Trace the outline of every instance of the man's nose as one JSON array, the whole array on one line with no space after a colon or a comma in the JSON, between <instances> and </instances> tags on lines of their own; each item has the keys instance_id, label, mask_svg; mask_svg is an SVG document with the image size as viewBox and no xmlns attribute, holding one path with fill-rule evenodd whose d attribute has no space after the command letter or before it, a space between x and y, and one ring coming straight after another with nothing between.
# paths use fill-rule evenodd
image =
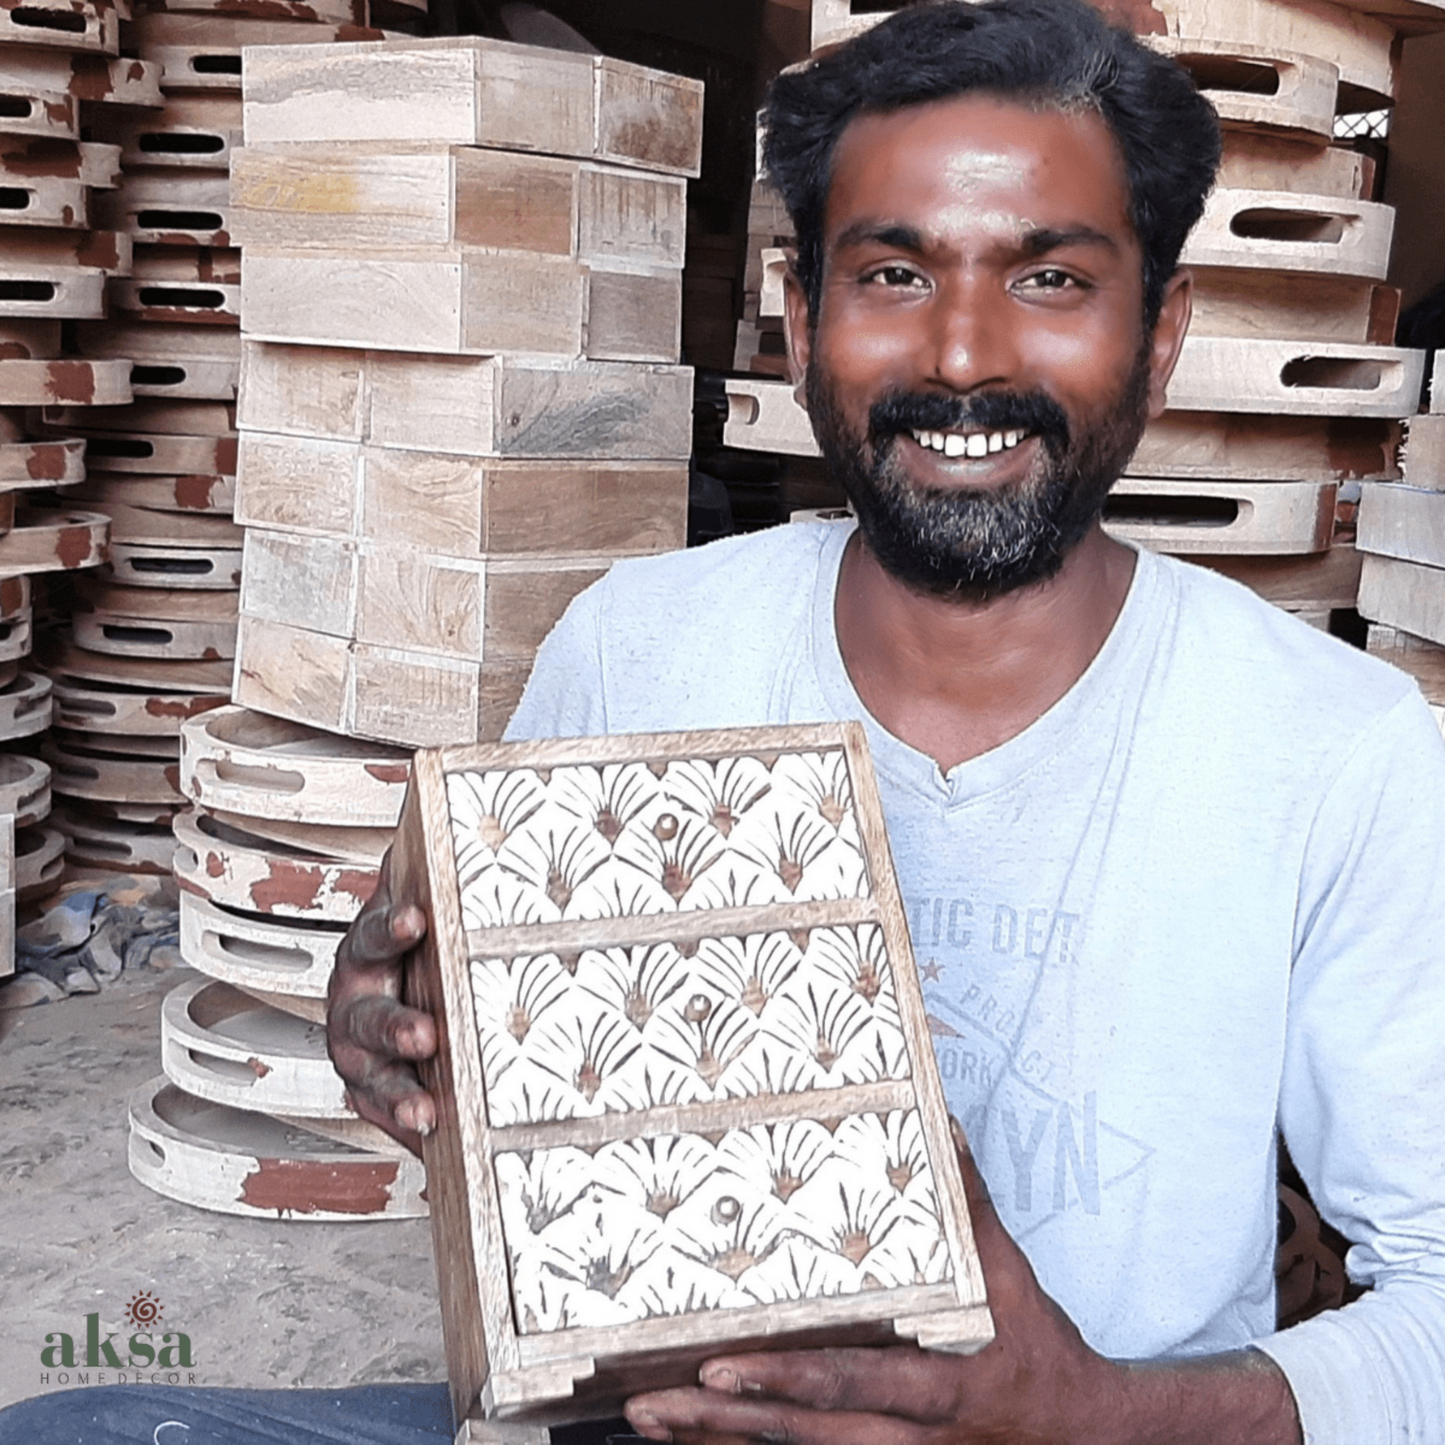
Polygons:
<instances>
[{"instance_id":1,"label":"man's nose","mask_svg":"<svg viewBox=\"0 0 1445 1445\"><path fill-rule=\"evenodd\" d=\"M1007 295L985 278L972 276L951 279L935 296L929 309L924 362L929 379L955 392L966 393L983 387L1007 385L1017 381L1019 353Z\"/></svg>"}]
</instances>

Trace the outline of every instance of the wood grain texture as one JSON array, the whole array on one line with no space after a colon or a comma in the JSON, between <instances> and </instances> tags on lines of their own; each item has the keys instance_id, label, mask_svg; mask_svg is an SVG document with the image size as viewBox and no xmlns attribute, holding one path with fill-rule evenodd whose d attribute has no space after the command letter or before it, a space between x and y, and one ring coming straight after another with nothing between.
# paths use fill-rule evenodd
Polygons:
<instances>
[{"instance_id":1,"label":"wood grain texture","mask_svg":"<svg viewBox=\"0 0 1445 1445\"><path fill-rule=\"evenodd\" d=\"M562 741L420 754L393 864L431 903L433 926L413 965L411 997L446 1018L444 1048L427 1081L441 1100L441 1127L426 1141L452 1395L457 1413L503 1420L602 1414L637 1386L634 1355L654 1386L683 1381L721 1340L871 1338L892 1327L942 1347L976 1350L991 1336L977 1268L960 1262L971 1247L963 1202L936 1069L911 960L875 788L853 788L868 764L865 746L846 726ZM877 1256L868 1290L847 1282L879 1246L872 1232L912 1189L929 1260L898 1271ZM805 1268L794 1246L767 1242L823 1188L836 1203L839 1179L847 1222L811 1233L822 1253ZM594 1249L571 1205L606 1177L615 1219ZM877 1068L854 1081L848 1049L886 1021L898 1044L875 1052ZM778 1021L762 1045L758 1019L821 1006L835 987L848 1002L792 1032ZM668 1260L668 1284L648 1289L649 1265L627 1251L656 1249ZM494 1286L502 1258L510 1260L511 1297ZM768 1077L761 1094L742 1081L750 1066ZM812 1120L846 1117L833 1137ZM767 876L782 882L780 894L758 890ZM847 842L851 873L833 855ZM558 1268L538 1273L543 1250ZM826 1273L828 1299L812 1298Z\"/></svg>"},{"instance_id":2,"label":"wood grain texture","mask_svg":"<svg viewBox=\"0 0 1445 1445\"><path fill-rule=\"evenodd\" d=\"M1413 487L1445 491L1445 414L1431 413L1414 416L1408 420L1401 460L1401 468L1405 481Z\"/></svg>"},{"instance_id":3,"label":"wood grain texture","mask_svg":"<svg viewBox=\"0 0 1445 1445\"><path fill-rule=\"evenodd\" d=\"M39 759L16 754L0 754L0 814L13 817L15 827L24 827L38 822L49 814L51 807L51 769L49 764Z\"/></svg>"},{"instance_id":4,"label":"wood grain texture","mask_svg":"<svg viewBox=\"0 0 1445 1445\"><path fill-rule=\"evenodd\" d=\"M1126 473L1147 476L1237 480L1284 481L1391 479L1398 476L1399 423L1385 419L1300 416L1171 410L1149 424Z\"/></svg>"},{"instance_id":5,"label":"wood grain texture","mask_svg":"<svg viewBox=\"0 0 1445 1445\"><path fill-rule=\"evenodd\" d=\"M1304 139L1225 126L1222 133L1222 154L1217 184L1230 188L1296 192L1359 200L1370 200L1374 175L1374 162L1357 151Z\"/></svg>"},{"instance_id":6,"label":"wood grain texture","mask_svg":"<svg viewBox=\"0 0 1445 1445\"><path fill-rule=\"evenodd\" d=\"M1361 552L1399 559L1438 568L1445 567L1445 492L1399 483L1367 483L1361 489L1356 546Z\"/></svg>"},{"instance_id":7,"label":"wood grain texture","mask_svg":"<svg viewBox=\"0 0 1445 1445\"><path fill-rule=\"evenodd\" d=\"M1336 543L1323 553L1285 558L1235 556L1227 557L1205 554L1191 556L1189 561L1207 567L1244 584L1273 604L1292 610L1333 610L1353 607L1358 594L1361 568L1361 556L1351 544Z\"/></svg>"},{"instance_id":8,"label":"wood grain texture","mask_svg":"<svg viewBox=\"0 0 1445 1445\"><path fill-rule=\"evenodd\" d=\"M1224 121L1257 127L1269 132L1302 132L1327 140L1332 138L1339 80L1339 68L1326 58L1300 53L1278 53L1255 46L1200 38L1185 42L1161 39L1152 42L1167 52L1189 72Z\"/></svg>"},{"instance_id":9,"label":"wood grain texture","mask_svg":"<svg viewBox=\"0 0 1445 1445\"><path fill-rule=\"evenodd\" d=\"M161 67L157 62L129 57L111 59L90 54L76 54L58 50L29 49L23 46L7 47L0 65L0 76L6 84L30 84L42 89L61 93L73 100L83 100L101 104L158 107L163 99L159 86Z\"/></svg>"},{"instance_id":10,"label":"wood grain texture","mask_svg":"<svg viewBox=\"0 0 1445 1445\"><path fill-rule=\"evenodd\" d=\"M1445 570L1398 558L1366 553L1363 560L1357 607L1361 615L1371 621L1381 623L1435 643L1445 643Z\"/></svg>"},{"instance_id":11,"label":"wood grain texture","mask_svg":"<svg viewBox=\"0 0 1445 1445\"><path fill-rule=\"evenodd\" d=\"M1157 551L1172 554L1292 555L1322 552L1329 547L1333 532L1337 485L1333 483L1196 481L1129 477L1117 482L1105 507L1104 525L1108 532Z\"/></svg>"},{"instance_id":12,"label":"wood grain texture","mask_svg":"<svg viewBox=\"0 0 1445 1445\"><path fill-rule=\"evenodd\" d=\"M1380 283L1348 277L1196 266L1190 335L1386 344L1393 342L1399 307L1399 291Z\"/></svg>"},{"instance_id":13,"label":"wood grain texture","mask_svg":"<svg viewBox=\"0 0 1445 1445\"><path fill-rule=\"evenodd\" d=\"M17 674L16 678L0 687L0 740L8 741L33 735L49 726L53 715L52 683L49 678L39 674L22 670Z\"/></svg>"},{"instance_id":14,"label":"wood grain texture","mask_svg":"<svg viewBox=\"0 0 1445 1445\"><path fill-rule=\"evenodd\" d=\"M180 896L180 949L187 963L208 977L245 989L258 989L292 997L316 999L324 998L342 931L339 927L308 927L296 920L252 916L213 902L190 887L183 887Z\"/></svg>"}]
</instances>

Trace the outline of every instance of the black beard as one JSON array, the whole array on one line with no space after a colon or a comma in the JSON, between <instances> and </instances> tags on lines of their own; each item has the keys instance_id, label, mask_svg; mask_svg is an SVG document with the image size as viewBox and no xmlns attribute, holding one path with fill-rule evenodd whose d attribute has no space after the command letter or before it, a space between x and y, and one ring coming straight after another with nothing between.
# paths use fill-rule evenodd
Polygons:
<instances>
[{"instance_id":1,"label":"black beard","mask_svg":"<svg viewBox=\"0 0 1445 1445\"><path fill-rule=\"evenodd\" d=\"M1142 349L1114 405L1072 430L1063 409L1045 393L986 392L968 400L939 394L892 392L871 407L867 440L851 435L819 366L808 368L806 391L810 419L824 460L849 497L869 549L888 573L914 591L965 601L979 601L1051 578L1101 515L1109 491L1132 456L1144 428L1150 373L1147 347ZM1032 433L1041 439L1038 460L1023 483L1001 491L918 488L908 483L894 455L897 438L917 430L955 430L963 427Z\"/></svg>"}]
</instances>

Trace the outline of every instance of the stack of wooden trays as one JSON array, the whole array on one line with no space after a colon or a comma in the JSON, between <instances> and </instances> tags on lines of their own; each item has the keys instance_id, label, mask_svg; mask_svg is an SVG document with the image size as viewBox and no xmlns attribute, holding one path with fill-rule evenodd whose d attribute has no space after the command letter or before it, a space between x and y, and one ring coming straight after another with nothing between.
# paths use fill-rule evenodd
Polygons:
<instances>
[{"instance_id":1,"label":"stack of wooden trays","mask_svg":"<svg viewBox=\"0 0 1445 1445\"><path fill-rule=\"evenodd\" d=\"M425 1214L422 1171L404 1150L355 1115L326 1053L323 1022L326 986L345 925L375 888L380 860L399 813L409 769L404 751L337 737L230 706L189 721L182 728L179 788L195 806L176 819L175 873L180 887L181 952L201 976L169 993L162 1012L162 1074L132 1098L132 1173L155 1189L190 1203L231 1213L338 1219Z\"/></svg>"},{"instance_id":2,"label":"stack of wooden trays","mask_svg":"<svg viewBox=\"0 0 1445 1445\"><path fill-rule=\"evenodd\" d=\"M233 159L230 224L243 249L243 340L237 518L246 528L235 702L332 731L412 746L496 738L516 702L538 645L571 599L619 557L667 550L684 543L693 374L678 361L687 181L699 169L701 84L601 57L467 39L247 51L243 148Z\"/></svg>"},{"instance_id":3,"label":"stack of wooden trays","mask_svg":"<svg viewBox=\"0 0 1445 1445\"><path fill-rule=\"evenodd\" d=\"M1151 11L1168 33L1142 37L1181 61L1218 108L1225 133L1220 181L1181 259L1196 275L1195 318L1170 390L1170 411L1150 428L1105 513L1109 530L1161 551L1182 554L1235 576L1279 604L1325 626L1332 610L1354 606L1360 564L1349 535L1358 483L1396 478L1399 423L1417 408L1423 355L1391 346L1400 297L1384 284L1394 212L1371 201L1373 166L1359 154L1331 144L1335 114L1387 107L1394 92L1398 34L1445 28L1445 5L1400 0L1380 5L1171 1ZM760 377L731 380L726 440L730 445L816 456L806 418L786 381L773 381L781 365L782 278L791 239L776 194L764 184L755 191L751 226L757 259L750 266L736 362ZM856 15L847 0L813 0L813 49L832 47L885 18L874 4Z\"/></svg>"},{"instance_id":4,"label":"stack of wooden trays","mask_svg":"<svg viewBox=\"0 0 1445 1445\"><path fill-rule=\"evenodd\" d=\"M1441 725L1445 730L1445 352L1436 353L1429 411L1410 419L1402 455L1402 481L1366 484L1361 497L1358 546L1364 554L1358 608L1370 623L1366 647L1415 676Z\"/></svg>"}]
</instances>

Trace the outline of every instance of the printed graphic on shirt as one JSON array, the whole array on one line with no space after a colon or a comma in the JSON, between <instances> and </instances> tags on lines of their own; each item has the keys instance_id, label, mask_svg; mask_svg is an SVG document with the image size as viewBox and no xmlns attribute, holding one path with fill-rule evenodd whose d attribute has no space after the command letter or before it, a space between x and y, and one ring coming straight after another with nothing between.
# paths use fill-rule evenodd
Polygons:
<instances>
[{"instance_id":1,"label":"printed graphic on shirt","mask_svg":"<svg viewBox=\"0 0 1445 1445\"><path fill-rule=\"evenodd\" d=\"M1066 1210L1100 1215L1106 1194L1145 1167L1154 1149L1112 1124L1083 1067L1059 1054L1056 1029L1039 1018L1039 994L1046 970L1068 970L1080 961L1086 930L1081 915L1046 906L969 897L918 896L907 900L909 924L948 1107L959 1117L1001 1209L1020 1240Z\"/></svg>"}]
</instances>

